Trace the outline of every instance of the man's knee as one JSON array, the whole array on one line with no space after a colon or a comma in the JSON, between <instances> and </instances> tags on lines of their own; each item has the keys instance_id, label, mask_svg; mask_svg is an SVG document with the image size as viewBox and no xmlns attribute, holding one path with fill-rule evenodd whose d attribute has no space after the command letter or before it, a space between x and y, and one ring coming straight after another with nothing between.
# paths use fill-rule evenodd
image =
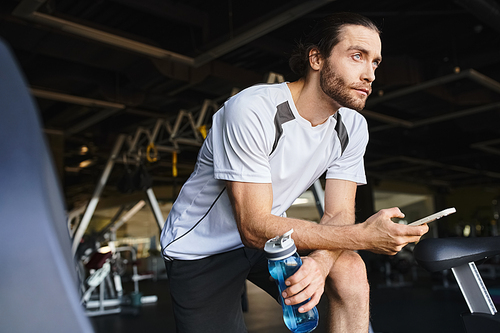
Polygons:
<instances>
[{"instance_id":1,"label":"man's knee","mask_svg":"<svg viewBox=\"0 0 500 333\"><path fill-rule=\"evenodd\" d=\"M357 253L350 251L344 251L339 257L333 266L328 277L326 288L327 294L330 299L334 299L338 301L355 300L364 302L369 300L369 285L368 283L365 264L363 260Z\"/></svg>"}]
</instances>

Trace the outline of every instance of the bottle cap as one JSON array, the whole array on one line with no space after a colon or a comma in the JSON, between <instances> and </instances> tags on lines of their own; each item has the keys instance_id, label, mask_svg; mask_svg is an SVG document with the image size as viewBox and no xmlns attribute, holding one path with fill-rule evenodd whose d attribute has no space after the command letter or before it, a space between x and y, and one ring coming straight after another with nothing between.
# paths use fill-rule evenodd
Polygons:
<instances>
[{"instance_id":1,"label":"bottle cap","mask_svg":"<svg viewBox=\"0 0 500 333\"><path fill-rule=\"evenodd\" d=\"M266 254L268 260L280 260L286 258L290 256L296 252L296 247L294 241L291 236L294 230L292 229L281 236L277 236L271 239L266 242L264 250Z\"/></svg>"}]
</instances>

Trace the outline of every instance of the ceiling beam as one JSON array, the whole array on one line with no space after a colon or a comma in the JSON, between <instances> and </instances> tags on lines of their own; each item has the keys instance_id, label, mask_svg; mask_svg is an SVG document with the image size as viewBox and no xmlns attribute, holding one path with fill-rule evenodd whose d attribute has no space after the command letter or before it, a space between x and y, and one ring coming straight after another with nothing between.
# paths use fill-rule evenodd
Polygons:
<instances>
[{"instance_id":1,"label":"ceiling beam","mask_svg":"<svg viewBox=\"0 0 500 333\"><path fill-rule=\"evenodd\" d=\"M154 58L170 60L194 67L199 67L248 43L297 19L298 18L335 0L310 0L300 4L246 31L200 55L195 58L139 42L76 23L38 12L37 11L47 0L23 0L12 12L13 15L31 21L49 26L64 32L73 34L117 47L118 47Z\"/></svg>"}]
</instances>

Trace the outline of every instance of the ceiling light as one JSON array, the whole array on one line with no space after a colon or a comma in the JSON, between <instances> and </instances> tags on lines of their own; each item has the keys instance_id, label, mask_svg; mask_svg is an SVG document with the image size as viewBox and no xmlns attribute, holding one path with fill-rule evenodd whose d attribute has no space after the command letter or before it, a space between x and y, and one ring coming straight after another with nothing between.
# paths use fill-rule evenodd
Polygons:
<instances>
[{"instance_id":1,"label":"ceiling light","mask_svg":"<svg viewBox=\"0 0 500 333\"><path fill-rule=\"evenodd\" d=\"M81 168L85 168L89 166L93 163L93 160L89 159L87 160L83 160L85 161L80 162L79 167Z\"/></svg>"}]
</instances>

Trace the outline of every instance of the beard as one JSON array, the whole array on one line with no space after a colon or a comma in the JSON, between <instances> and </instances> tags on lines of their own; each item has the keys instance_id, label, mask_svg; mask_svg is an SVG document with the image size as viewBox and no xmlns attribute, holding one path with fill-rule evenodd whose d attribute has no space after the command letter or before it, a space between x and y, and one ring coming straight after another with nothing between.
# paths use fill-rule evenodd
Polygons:
<instances>
[{"instance_id":1,"label":"beard","mask_svg":"<svg viewBox=\"0 0 500 333\"><path fill-rule=\"evenodd\" d=\"M343 78L335 73L331 68L330 63L326 62L324 67L320 72L320 86L324 93L331 98L340 105L348 108L353 109L359 112L365 107L366 98L358 98L354 97L350 94L353 87L348 86ZM363 88L367 88L364 85Z\"/></svg>"}]
</instances>

